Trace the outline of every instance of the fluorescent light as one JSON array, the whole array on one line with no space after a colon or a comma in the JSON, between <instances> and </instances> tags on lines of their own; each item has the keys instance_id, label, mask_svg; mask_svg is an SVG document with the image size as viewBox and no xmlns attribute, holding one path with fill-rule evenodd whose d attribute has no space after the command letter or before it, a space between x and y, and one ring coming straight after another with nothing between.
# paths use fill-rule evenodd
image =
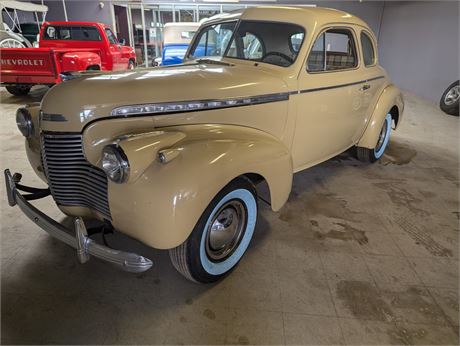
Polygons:
<instances>
[{"instance_id":1,"label":"fluorescent light","mask_svg":"<svg viewBox=\"0 0 460 346\"><path fill-rule=\"evenodd\" d=\"M238 0L202 0L202 2L211 3L237 3L240 1Z\"/></svg>"}]
</instances>

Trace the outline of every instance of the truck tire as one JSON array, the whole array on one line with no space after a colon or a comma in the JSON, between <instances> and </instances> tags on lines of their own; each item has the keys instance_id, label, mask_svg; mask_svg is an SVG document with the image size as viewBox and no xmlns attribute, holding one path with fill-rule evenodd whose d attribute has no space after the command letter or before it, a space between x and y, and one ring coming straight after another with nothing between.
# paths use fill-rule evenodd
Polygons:
<instances>
[{"instance_id":1,"label":"truck tire","mask_svg":"<svg viewBox=\"0 0 460 346\"><path fill-rule=\"evenodd\" d=\"M356 152L357 158L361 161L371 163L375 162L380 159L383 155L385 151L389 141L391 131L392 117L389 112L386 116L380 132L378 141L375 148L371 149L363 147L356 147Z\"/></svg>"},{"instance_id":2,"label":"truck tire","mask_svg":"<svg viewBox=\"0 0 460 346\"><path fill-rule=\"evenodd\" d=\"M449 86L445 91L442 96L440 102L440 107L445 113L456 116L459 116L459 110L460 90L459 81L456 81Z\"/></svg>"},{"instance_id":3,"label":"truck tire","mask_svg":"<svg viewBox=\"0 0 460 346\"><path fill-rule=\"evenodd\" d=\"M232 181L220 191L208 206L200 218L187 240L177 247L169 250L169 254L173 265L183 276L192 281L202 283L208 283L217 281L229 273L238 263L246 251L252 238L257 218L257 195L253 184L247 179L241 177Z\"/></svg>"},{"instance_id":4,"label":"truck tire","mask_svg":"<svg viewBox=\"0 0 460 346\"><path fill-rule=\"evenodd\" d=\"M24 96L28 94L31 89L31 86L23 85L16 85L12 86L6 86L7 91L11 94L15 96Z\"/></svg>"}]
</instances>

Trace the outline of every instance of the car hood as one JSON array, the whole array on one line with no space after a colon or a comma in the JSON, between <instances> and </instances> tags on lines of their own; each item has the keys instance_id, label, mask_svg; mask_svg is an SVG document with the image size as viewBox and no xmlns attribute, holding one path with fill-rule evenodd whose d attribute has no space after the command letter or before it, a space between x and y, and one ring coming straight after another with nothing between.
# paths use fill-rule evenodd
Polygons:
<instances>
[{"instance_id":1,"label":"car hood","mask_svg":"<svg viewBox=\"0 0 460 346\"><path fill-rule=\"evenodd\" d=\"M46 130L71 131L81 131L88 123L98 119L110 117L113 109L121 106L141 104L162 103L183 101L214 100L281 93L288 91L286 83L267 68L253 65L239 65L201 64L194 63L180 65L114 73L107 73L91 75L64 82L51 88L42 101L42 110L45 115L42 120L42 128ZM52 114L48 118L45 114Z\"/></svg>"}]
</instances>

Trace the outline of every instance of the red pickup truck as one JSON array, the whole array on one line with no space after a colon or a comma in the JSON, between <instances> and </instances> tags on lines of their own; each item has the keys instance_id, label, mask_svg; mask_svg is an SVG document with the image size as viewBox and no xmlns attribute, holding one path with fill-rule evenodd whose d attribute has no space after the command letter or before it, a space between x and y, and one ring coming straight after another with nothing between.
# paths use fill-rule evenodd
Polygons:
<instances>
[{"instance_id":1,"label":"red pickup truck","mask_svg":"<svg viewBox=\"0 0 460 346\"><path fill-rule=\"evenodd\" d=\"M134 49L119 42L109 27L105 24L88 22L44 22L40 31L39 48L0 48L0 83L13 95L26 95L30 90L32 86L38 84L51 85L62 82L66 72L89 70L123 70L135 68L136 61Z\"/></svg>"}]
</instances>

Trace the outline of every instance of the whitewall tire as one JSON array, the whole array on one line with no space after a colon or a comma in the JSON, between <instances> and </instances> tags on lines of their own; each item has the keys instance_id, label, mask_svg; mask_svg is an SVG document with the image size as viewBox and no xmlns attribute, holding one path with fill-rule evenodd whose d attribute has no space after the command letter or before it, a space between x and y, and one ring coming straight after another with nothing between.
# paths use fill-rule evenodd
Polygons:
<instances>
[{"instance_id":1,"label":"whitewall tire","mask_svg":"<svg viewBox=\"0 0 460 346\"><path fill-rule=\"evenodd\" d=\"M376 146L372 149L361 147L356 147L356 153L359 160L365 162L374 162L380 159L383 155L388 145L391 133L392 117L389 112L386 116L382 126Z\"/></svg>"},{"instance_id":2,"label":"whitewall tire","mask_svg":"<svg viewBox=\"0 0 460 346\"><path fill-rule=\"evenodd\" d=\"M187 240L179 246L168 251L173 265L180 273L190 280L203 283L215 282L230 272L238 263L246 251L252 238L256 224L258 210L256 192L252 183L247 178L237 178L223 188L211 202L204 212Z\"/></svg>"}]
</instances>

